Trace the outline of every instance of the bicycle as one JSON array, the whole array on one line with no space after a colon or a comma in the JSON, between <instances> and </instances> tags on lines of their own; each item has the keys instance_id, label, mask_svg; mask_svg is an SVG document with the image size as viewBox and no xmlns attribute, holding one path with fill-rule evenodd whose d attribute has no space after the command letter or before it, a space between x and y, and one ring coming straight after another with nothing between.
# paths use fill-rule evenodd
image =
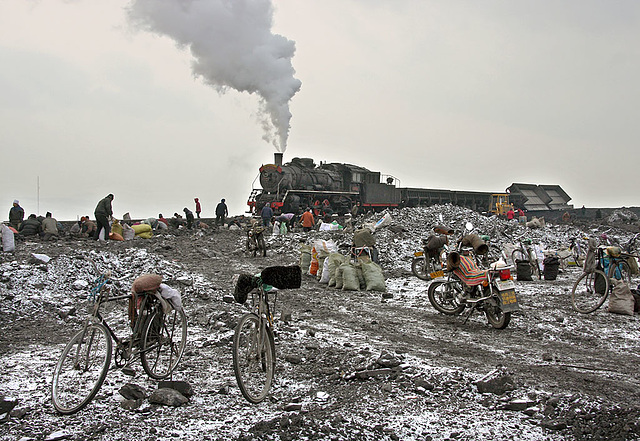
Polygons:
<instances>
[{"instance_id":1,"label":"bicycle","mask_svg":"<svg viewBox=\"0 0 640 441\"><path fill-rule=\"evenodd\" d=\"M570 241L568 248L557 251L556 255L559 259L561 269L567 269L570 265L577 266L583 266L586 254L583 245L580 239L573 237ZM587 239L589 238L583 237L581 239Z\"/></svg>"},{"instance_id":2,"label":"bicycle","mask_svg":"<svg viewBox=\"0 0 640 441\"><path fill-rule=\"evenodd\" d=\"M585 314L593 312L602 306L613 289L612 278L631 284L632 271L627 259L635 259L639 256L621 251L618 247L595 246L594 242L590 241L590 248L585 261L585 270L572 286L572 304L575 310ZM596 267L589 270L586 268L593 267L594 263ZM617 250L610 249L617 248Z\"/></svg>"},{"instance_id":3,"label":"bicycle","mask_svg":"<svg viewBox=\"0 0 640 441\"><path fill-rule=\"evenodd\" d=\"M235 376L242 395L251 403L256 404L264 400L267 396L273 384L276 362L276 352L274 334L274 316L278 289L299 288L301 284L301 270L299 266L285 267L266 267L262 273L254 276L243 274L235 276L234 300L243 305L251 292L250 312L244 314L240 319L235 329L233 340L233 367ZM269 294L274 293L273 306L270 305Z\"/></svg>"},{"instance_id":4,"label":"bicycle","mask_svg":"<svg viewBox=\"0 0 640 441\"><path fill-rule=\"evenodd\" d=\"M158 293L161 277L154 275L153 286L148 286L143 290L132 290L131 294L110 297L110 283L121 280L112 278L110 272L101 273L93 261L87 258L98 275L90 292L90 312L81 330L73 336L64 349L54 369L51 394L54 407L60 414L73 414L85 407L96 395L104 382L111 363L113 344L115 342L114 362L125 374L132 375L136 374L129 365L139 355L144 370L150 377L159 380L167 377L174 371L182 357L185 348L187 331L187 320L182 307L174 307ZM118 337L101 314L100 309L105 303L128 299L132 332L128 339Z\"/></svg>"},{"instance_id":5,"label":"bicycle","mask_svg":"<svg viewBox=\"0 0 640 441\"><path fill-rule=\"evenodd\" d=\"M528 239L522 239L522 235L518 240L519 247L512 251L511 258L514 265L516 265L518 260L521 261L528 261L531 268L532 275L538 276L539 281L542 277L542 274L537 256L535 251L532 246L532 240L527 238Z\"/></svg>"}]
</instances>

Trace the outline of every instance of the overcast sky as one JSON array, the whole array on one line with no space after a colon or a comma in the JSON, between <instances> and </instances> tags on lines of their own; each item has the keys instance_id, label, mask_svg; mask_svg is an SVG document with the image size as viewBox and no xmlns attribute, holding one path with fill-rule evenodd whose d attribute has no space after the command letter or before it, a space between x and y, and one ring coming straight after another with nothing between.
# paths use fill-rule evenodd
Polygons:
<instances>
[{"instance_id":1,"label":"overcast sky","mask_svg":"<svg viewBox=\"0 0 640 441\"><path fill-rule=\"evenodd\" d=\"M0 143L1 150L0 205L6 221L13 199L19 199L27 214L50 211L59 219L70 220L93 211L99 199L113 192L116 218L128 211L135 218L172 214L194 206L193 197L201 198L204 216L212 216L219 198L226 198L231 214L242 214L260 165L272 162L276 146L284 150L285 163L295 157L309 157L319 161L352 163L399 178L401 186L501 192L513 182L561 185L576 207L640 206L640 140L640 1L445 0L273 0L273 16L268 13L268 0L135 0L0 0ZM274 79L267 59L242 65L233 60L248 60L238 42L249 44L257 38L267 42L268 52L277 55L279 80ZM225 15L225 3L242 7L249 18ZM265 76L264 90L246 72L252 67ZM256 34L246 36L240 23L249 24ZM264 129L266 120L281 126Z\"/></svg>"}]
</instances>

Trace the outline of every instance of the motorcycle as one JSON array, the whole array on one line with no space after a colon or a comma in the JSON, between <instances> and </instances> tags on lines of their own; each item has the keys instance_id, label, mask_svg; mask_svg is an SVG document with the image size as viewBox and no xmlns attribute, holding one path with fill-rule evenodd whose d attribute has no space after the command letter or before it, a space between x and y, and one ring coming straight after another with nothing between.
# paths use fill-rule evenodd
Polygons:
<instances>
[{"instance_id":1,"label":"motorcycle","mask_svg":"<svg viewBox=\"0 0 640 441\"><path fill-rule=\"evenodd\" d=\"M265 258L267 254L266 247L264 236L265 227L255 224L247 229L247 235L246 244L248 252L252 252L254 257L256 256L258 252Z\"/></svg>"},{"instance_id":2,"label":"motorcycle","mask_svg":"<svg viewBox=\"0 0 640 441\"><path fill-rule=\"evenodd\" d=\"M422 239L423 250L414 252L414 257L411 264L411 271L417 277L423 280L431 280L439 277L443 277L443 264L446 257L445 250L445 245L448 244L448 236L453 234L453 230L441 226L437 226L432 230L441 235L433 235Z\"/></svg>"},{"instance_id":3,"label":"motorcycle","mask_svg":"<svg viewBox=\"0 0 640 441\"><path fill-rule=\"evenodd\" d=\"M512 312L519 310L519 306L511 271L513 267L500 260L490 265L489 269L481 269L477 266L473 253L473 247L469 248L463 245L464 240L460 240L456 249L447 256L446 268L447 272L446 276L432 282L429 287L428 292L429 301L439 312L449 315L460 315L465 309L469 310L465 319L465 323L474 311L479 311L484 313L490 325L497 329L505 329L510 322Z\"/></svg>"}]
</instances>

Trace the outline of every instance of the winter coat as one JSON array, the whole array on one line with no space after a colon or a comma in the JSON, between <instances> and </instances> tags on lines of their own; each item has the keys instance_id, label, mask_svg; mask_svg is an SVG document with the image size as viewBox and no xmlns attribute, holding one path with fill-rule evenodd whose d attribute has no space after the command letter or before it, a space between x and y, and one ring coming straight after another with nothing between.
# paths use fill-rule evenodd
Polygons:
<instances>
[{"instance_id":1,"label":"winter coat","mask_svg":"<svg viewBox=\"0 0 640 441\"><path fill-rule=\"evenodd\" d=\"M57 220L51 217L47 217L43 220L42 225L42 229L45 234L47 233L55 235L58 235Z\"/></svg>"},{"instance_id":2,"label":"winter coat","mask_svg":"<svg viewBox=\"0 0 640 441\"><path fill-rule=\"evenodd\" d=\"M9 213L9 221L12 225L14 224L18 224L23 221L24 217L24 212L23 208L18 205L19 206L12 206Z\"/></svg>"},{"instance_id":3,"label":"winter coat","mask_svg":"<svg viewBox=\"0 0 640 441\"><path fill-rule=\"evenodd\" d=\"M273 211L269 205L265 205L262 209L261 214L261 218L266 219L271 219L271 218L273 215Z\"/></svg>"},{"instance_id":4,"label":"winter coat","mask_svg":"<svg viewBox=\"0 0 640 441\"><path fill-rule=\"evenodd\" d=\"M301 218L301 222L303 227L309 228L314 226L315 224L314 218L312 213L310 211L306 211L302 214Z\"/></svg>"},{"instance_id":5,"label":"winter coat","mask_svg":"<svg viewBox=\"0 0 640 441\"><path fill-rule=\"evenodd\" d=\"M196 213L201 213L201 205L198 199L196 197L195 202L195 209Z\"/></svg>"},{"instance_id":6,"label":"winter coat","mask_svg":"<svg viewBox=\"0 0 640 441\"><path fill-rule=\"evenodd\" d=\"M19 228L19 233L23 236L27 237L28 236L36 236L40 234L42 230L41 223L37 219L33 218L29 218L22 222Z\"/></svg>"},{"instance_id":7,"label":"winter coat","mask_svg":"<svg viewBox=\"0 0 640 441\"><path fill-rule=\"evenodd\" d=\"M95 233L97 228L94 222L88 219L83 222L82 227L82 233L91 236Z\"/></svg>"},{"instance_id":8,"label":"winter coat","mask_svg":"<svg viewBox=\"0 0 640 441\"><path fill-rule=\"evenodd\" d=\"M228 209L225 203L221 202L216 206L216 216L219 216L228 215Z\"/></svg>"},{"instance_id":9,"label":"winter coat","mask_svg":"<svg viewBox=\"0 0 640 441\"><path fill-rule=\"evenodd\" d=\"M102 215L108 217L112 215L112 206L111 204L112 200L111 198L107 196L100 201L96 207L94 214L97 218L98 215Z\"/></svg>"}]
</instances>

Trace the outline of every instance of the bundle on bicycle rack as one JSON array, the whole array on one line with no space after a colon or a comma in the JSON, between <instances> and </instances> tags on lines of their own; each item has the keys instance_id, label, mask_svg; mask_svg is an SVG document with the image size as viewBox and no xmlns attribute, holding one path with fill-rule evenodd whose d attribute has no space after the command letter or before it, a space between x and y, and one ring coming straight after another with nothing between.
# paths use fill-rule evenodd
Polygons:
<instances>
[{"instance_id":1,"label":"bundle on bicycle rack","mask_svg":"<svg viewBox=\"0 0 640 441\"><path fill-rule=\"evenodd\" d=\"M237 303L244 304L248 298L248 294L255 288L257 288L259 282L257 277L246 274L238 274L233 295L234 299Z\"/></svg>"},{"instance_id":2,"label":"bundle on bicycle rack","mask_svg":"<svg viewBox=\"0 0 640 441\"><path fill-rule=\"evenodd\" d=\"M270 285L279 289L296 289L301 287L302 271L300 265L293 265L291 266L274 266L265 268L261 273L259 277L243 274L238 275L233 295L236 302L242 304L246 302L249 293L254 289L258 287L261 279L263 284Z\"/></svg>"},{"instance_id":3,"label":"bundle on bicycle rack","mask_svg":"<svg viewBox=\"0 0 640 441\"><path fill-rule=\"evenodd\" d=\"M468 234L462 238L462 246L471 246L476 254L480 255L484 255L489 251L489 247L481 237L476 234Z\"/></svg>"},{"instance_id":4,"label":"bundle on bicycle rack","mask_svg":"<svg viewBox=\"0 0 640 441\"><path fill-rule=\"evenodd\" d=\"M139 296L145 292L153 291L158 289L162 282L162 276L157 274L143 274L134 280L131 290L131 296L129 300L128 313L132 329L136 321L141 300Z\"/></svg>"},{"instance_id":5,"label":"bundle on bicycle rack","mask_svg":"<svg viewBox=\"0 0 640 441\"><path fill-rule=\"evenodd\" d=\"M302 274L301 267L297 265L293 265L291 266L274 266L265 268L262 272L261 275L263 283L267 284L279 289L296 289L301 287L301 276Z\"/></svg>"}]
</instances>

